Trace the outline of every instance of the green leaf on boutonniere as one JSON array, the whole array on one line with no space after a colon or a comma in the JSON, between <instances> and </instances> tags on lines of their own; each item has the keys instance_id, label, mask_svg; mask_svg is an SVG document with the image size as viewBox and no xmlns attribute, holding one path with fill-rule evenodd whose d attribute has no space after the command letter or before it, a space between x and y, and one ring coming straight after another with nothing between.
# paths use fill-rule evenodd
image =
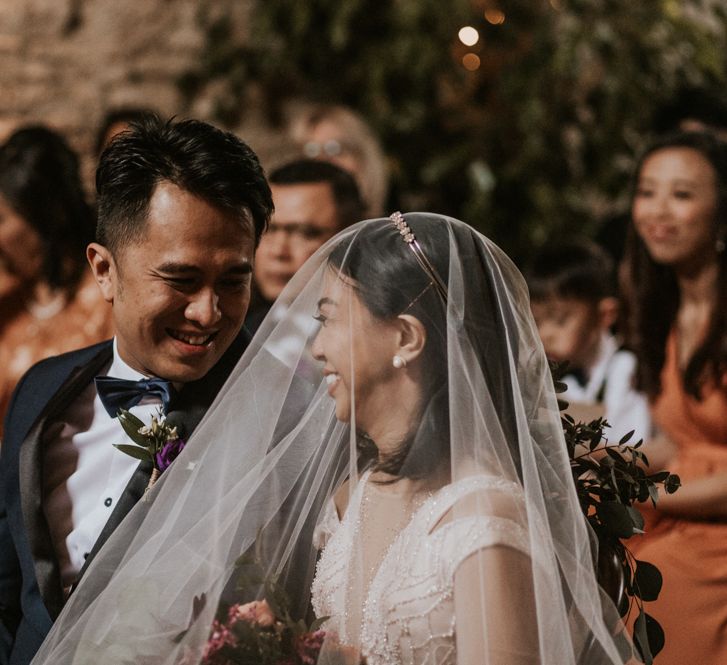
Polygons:
<instances>
[{"instance_id":1,"label":"green leaf on boutonniere","mask_svg":"<svg viewBox=\"0 0 727 665\"><path fill-rule=\"evenodd\" d=\"M118 416L118 420L125 432L133 442L142 447L148 449L151 443L148 437L140 433L140 430L145 427L144 423L138 418L125 409L120 409Z\"/></svg>"},{"instance_id":2,"label":"green leaf on boutonniere","mask_svg":"<svg viewBox=\"0 0 727 665\"><path fill-rule=\"evenodd\" d=\"M154 462L153 454L145 448L127 444L113 444L116 448L133 457L140 460Z\"/></svg>"}]
</instances>

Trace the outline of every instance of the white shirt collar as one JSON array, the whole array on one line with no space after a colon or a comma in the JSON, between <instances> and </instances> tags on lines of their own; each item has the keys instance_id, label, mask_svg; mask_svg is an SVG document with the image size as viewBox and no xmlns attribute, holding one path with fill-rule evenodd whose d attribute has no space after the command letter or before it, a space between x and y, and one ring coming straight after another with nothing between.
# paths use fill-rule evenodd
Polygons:
<instances>
[{"instance_id":1,"label":"white shirt collar","mask_svg":"<svg viewBox=\"0 0 727 665\"><path fill-rule=\"evenodd\" d=\"M149 378L131 367L120 357L118 350L118 345L117 338L113 337L113 360L107 372L108 376L121 379L137 381L142 379Z\"/></svg>"}]
</instances>

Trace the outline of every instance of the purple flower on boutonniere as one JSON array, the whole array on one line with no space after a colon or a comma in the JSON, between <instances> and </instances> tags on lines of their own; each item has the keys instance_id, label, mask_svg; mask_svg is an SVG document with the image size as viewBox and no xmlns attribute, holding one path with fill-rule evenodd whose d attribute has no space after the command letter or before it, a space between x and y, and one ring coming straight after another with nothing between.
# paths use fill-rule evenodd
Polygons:
<instances>
[{"instance_id":1,"label":"purple flower on boutonniere","mask_svg":"<svg viewBox=\"0 0 727 665\"><path fill-rule=\"evenodd\" d=\"M185 445L185 441L179 438L168 440L163 446L161 450L155 454L155 465L160 473L166 470L181 452Z\"/></svg>"}]
</instances>

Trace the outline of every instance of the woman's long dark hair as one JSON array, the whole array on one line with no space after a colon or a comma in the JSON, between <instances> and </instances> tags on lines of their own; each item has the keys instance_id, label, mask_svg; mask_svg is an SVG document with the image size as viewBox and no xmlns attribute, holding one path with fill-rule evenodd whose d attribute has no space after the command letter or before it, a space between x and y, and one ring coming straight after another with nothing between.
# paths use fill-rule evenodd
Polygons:
<instances>
[{"instance_id":1,"label":"woman's long dark hair","mask_svg":"<svg viewBox=\"0 0 727 665\"><path fill-rule=\"evenodd\" d=\"M78 157L59 134L43 126L30 126L14 132L0 149L0 193L10 207L39 233L44 246L43 277L51 287L73 290L80 280L85 262L85 246L94 239L95 222L92 211L86 201L80 180Z\"/></svg>"},{"instance_id":2,"label":"woman's long dark hair","mask_svg":"<svg viewBox=\"0 0 727 665\"><path fill-rule=\"evenodd\" d=\"M368 224L348 242L342 242L330 255L329 264L354 281L356 292L372 315L379 320L389 320L406 312L420 320L428 332L421 362L425 369L422 388L423 400L416 426L395 452L376 464L375 469L400 477L421 478L449 469L450 443L449 382L447 355L447 335L454 332L447 327L447 310L431 281L394 225L388 221ZM495 314L499 309L492 281L492 267L484 255L481 242L469 227L449 224L417 215L407 215L406 220L427 257L446 286L449 276L450 230L454 231L454 241L466 280L463 329L458 331L474 349L500 419L500 425L511 449L519 473L519 448L509 363L509 350L504 323Z\"/></svg>"},{"instance_id":3,"label":"woman's long dark hair","mask_svg":"<svg viewBox=\"0 0 727 665\"><path fill-rule=\"evenodd\" d=\"M675 323L680 303L680 293L674 268L655 262L636 231L632 220L628 231L625 257L621 277L623 296L623 326L627 346L638 356L637 385L651 397L657 396L661 388L661 374L665 360L667 338ZM716 298L705 338L689 360L683 378L688 393L699 400L705 381L719 386L727 368L727 288L727 253L723 250L717 253L718 269ZM727 146L711 134L700 132L681 132L660 138L642 155L635 173L634 193L644 160L657 151L670 148L687 148L698 151L715 169L718 201L716 216L717 238L724 239L727 232Z\"/></svg>"}]
</instances>

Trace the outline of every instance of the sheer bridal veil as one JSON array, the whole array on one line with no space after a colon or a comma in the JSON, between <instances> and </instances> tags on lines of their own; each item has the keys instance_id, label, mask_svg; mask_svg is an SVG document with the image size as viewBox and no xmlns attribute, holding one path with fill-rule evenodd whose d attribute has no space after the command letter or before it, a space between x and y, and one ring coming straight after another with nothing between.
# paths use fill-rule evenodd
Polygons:
<instances>
[{"instance_id":1,"label":"sheer bridal veil","mask_svg":"<svg viewBox=\"0 0 727 665\"><path fill-rule=\"evenodd\" d=\"M462 222L434 214L415 213L362 222L336 235L292 279L276 305L282 316L269 316L180 456L116 531L92 563L33 662L60 665L68 663L199 663L220 601L229 595L239 555L257 550L267 575L277 576L293 598L299 617L310 613L311 591L320 545L336 531L321 528L331 514L333 496L345 526L347 505L362 518L348 527L360 530L347 554L343 613L349 642L367 653L364 614L389 611L366 600L372 577L419 510L432 510L473 479L489 479L443 509L422 539L437 533L441 526L463 520L484 534L507 527L518 534L519 550L499 545L495 559L484 545L461 563L468 568L466 589L455 584L445 621L458 635L479 635L483 664L542 663L547 665L624 663L632 650L614 609L600 591L593 572L594 548L574 490L550 373L530 312L526 287L517 269L493 243ZM401 655L401 662L456 662L439 650L417 658ZM447 561L427 561L445 589ZM418 556L434 557L425 547ZM392 344L402 351L387 355Z\"/></svg>"}]
</instances>

